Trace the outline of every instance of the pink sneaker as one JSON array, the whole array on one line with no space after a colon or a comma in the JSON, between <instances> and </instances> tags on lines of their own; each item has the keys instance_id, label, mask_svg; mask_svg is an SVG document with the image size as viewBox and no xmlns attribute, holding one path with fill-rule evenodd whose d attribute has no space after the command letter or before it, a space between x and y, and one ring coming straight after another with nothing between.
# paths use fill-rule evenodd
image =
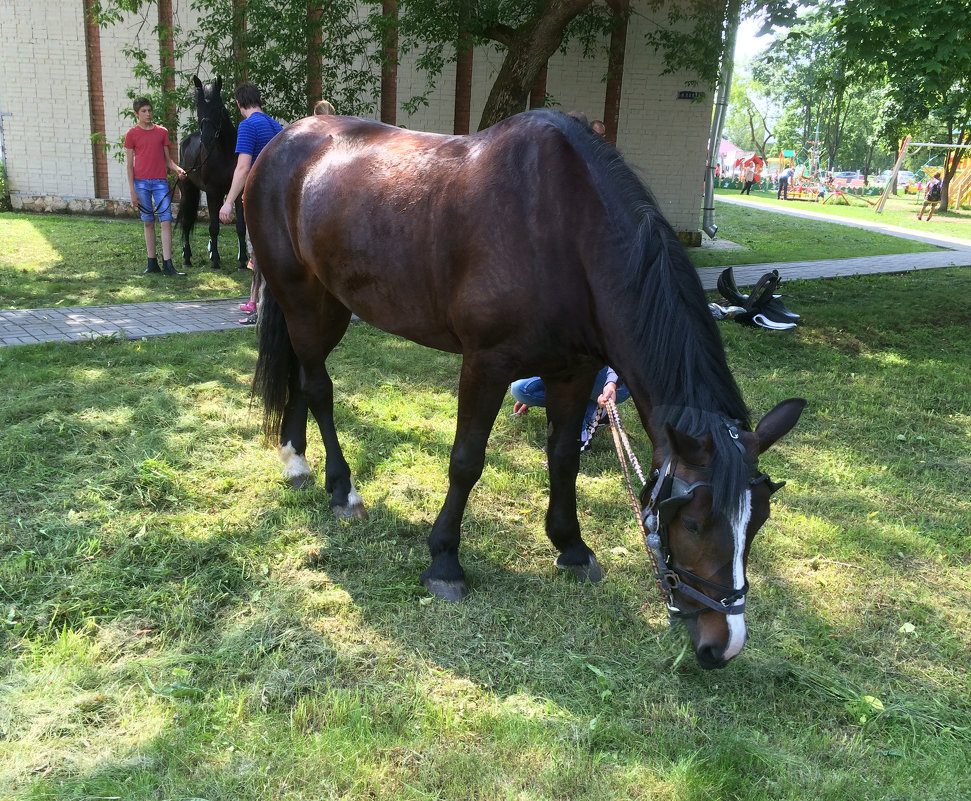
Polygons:
<instances>
[{"instance_id":1,"label":"pink sneaker","mask_svg":"<svg viewBox=\"0 0 971 801\"><path fill-rule=\"evenodd\" d=\"M251 312L255 311L255 304L252 302L247 302L249 303L239 305L240 310L246 312Z\"/></svg>"}]
</instances>

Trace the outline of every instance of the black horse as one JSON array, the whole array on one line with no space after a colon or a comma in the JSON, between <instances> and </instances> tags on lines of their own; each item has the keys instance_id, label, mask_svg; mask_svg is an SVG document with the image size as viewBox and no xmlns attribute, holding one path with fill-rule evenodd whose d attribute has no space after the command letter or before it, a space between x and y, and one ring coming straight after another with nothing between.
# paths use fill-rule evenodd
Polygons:
<instances>
[{"instance_id":1,"label":"black horse","mask_svg":"<svg viewBox=\"0 0 971 801\"><path fill-rule=\"evenodd\" d=\"M458 601L468 592L459 556L460 526L471 489L482 473L487 441L511 379L539 374L547 390L550 496L545 526L560 568L592 582L602 579L597 559L581 537L576 508L576 481L580 459L576 437L596 373L608 363L622 375L654 447L651 478L640 499L651 551L656 553L671 612L685 620L700 665L721 668L741 651L745 641L746 563L753 538L767 518L774 485L758 467L758 457L795 425L806 401L790 398L769 411L753 429L696 271L656 203L615 150L568 115L544 110L517 115L471 137L425 134L349 117L318 117L300 120L273 139L256 161L243 194L251 215L253 247L267 283L261 315L261 338L254 389L264 400L266 428L280 444L286 475L296 487L312 472L305 458L308 409L318 421L326 449L325 480L337 516L363 516L365 509L340 446L333 416L334 386L325 362L346 331L352 311L379 328L434 348L463 354L457 420L446 499L429 537L431 561L421 580L433 594Z\"/></svg>"},{"instance_id":2,"label":"black horse","mask_svg":"<svg viewBox=\"0 0 971 801\"><path fill-rule=\"evenodd\" d=\"M221 262L218 250L219 219L217 214L231 186L236 163L236 129L221 98L222 79L203 85L198 77L194 77L197 114L200 130L185 137L180 144L181 166L187 171L187 180L183 183L181 205L176 224L181 225L183 266L191 266L190 236L197 220L201 193L205 191L209 213L209 252L211 269L221 269ZM246 229L241 198L237 198L235 205L238 246L238 269L247 269Z\"/></svg>"}]
</instances>

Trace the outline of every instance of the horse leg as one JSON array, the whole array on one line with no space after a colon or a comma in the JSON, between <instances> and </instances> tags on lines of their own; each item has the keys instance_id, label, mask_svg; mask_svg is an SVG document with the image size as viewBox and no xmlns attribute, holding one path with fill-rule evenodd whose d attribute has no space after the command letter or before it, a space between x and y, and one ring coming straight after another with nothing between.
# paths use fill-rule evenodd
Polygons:
<instances>
[{"instance_id":1,"label":"horse leg","mask_svg":"<svg viewBox=\"0 0 971 801\"><path fill-rule=\"evenodd\" d=\"M191 262L192 252L188 233L184 227L181 232L182 246L182 251L183 267L187 267L191 266Z\"/></svg>"},{"instance_id":2,"label":"horse leg","mask_svg":"<svg viewBox=\"0 0 971 801\"><path fill-rule=\"evenodd\" d=\"M222 196L218 196L211 192L207 192L207 201L209 212L209 242L208 246L210 262L210 268L214 270L221 270L221 263L218 248L218 237L220 225L218 214L222 204Z\"/></svg>"},{"instance_id":3,"label":"horse leg","mask_svg":"<svg viewBox=\"0 0 971 801\"><path fill-rule=\"evenodd\" d=\"M486 444L506 391L508 382L505 374L487 364L485 359L466 356L463 363L459 391L457 426L449 463L449 485L444 504L434 524L428 540L432 563L421 575L421 582L431 594L453 601L460 601L468 592L465 575L458 556L461 534L461 523L471 490L480 477L484 465Z\"/></svg>"},{"instance_id":4,"label":"horse leg","mask_svg":"<svg viewBox=\"0 0 971 801\"><path fill-rule=\"evenodd\" d=\"M244 270L248 269L248 259L247 236L242 200L240 196L235 203L236 223L236 229L238 241L238 270Z\"/></svg>"},{"instance_id":5,"label":"horse leg","mask_svg":"<svg viewBox=\"0 0 971 801\"><path fill-rule=\"evenodd\" d=\"M190 241L198 216L199 203L201 195L199 188L190 180L185 180L182 186L182 196L177 221L181 229L183 267L191 267L192 251Z\"/></svg>"},{"instance_id":6,"label":"horse leg","mask_svg":"<svg viewBox=\"0 0 971 801\"><path fill-rule=\"evenodd\" d=\"M554 562L558 568L574 575L582 581L600 582L602 572L594 553L582 539L577 515L576 482L580 462L579 437L583 416L596 375L596 370L589 373L585 371L574 379L546 381L547 416L549 423L547 449L550 480L550 500L546 516L546 534L560 554Z\"/></svg>"},{"instance_id":7,"label":"horse leg","mask_svg":"<svg viewBox=\"0 0 971 801\"><path fill-rule=\"evenodd\" d=\"M366 517L367 513L362 500L353 486L350 469L340 446L333 417L333 383L326 368L326 358L343 337L350 320L350 311L333 296L327 295L318 303L309 302L307 308L314 310L306 319L292 315L287 321L294 349L300 362L299 376L291 378L291 390L281 426L281 456L290 456L285 461L291 485L301 486L310 472L305 460L307 408L313 414L320 430L325 448L325 489L331 493L330 509L339 518Z\"/></svg>"},{"instance_id":8,"label":"horse leg","mask_svg":"<svg viewBox=\"0 0 971 801\"><path fill-rule=\"evenodd\" d=\"M288 398L281 421L278 455L284 466L284 476L292 488L296 490L303 489L312 478L312 473L305 456L307 445L308 401L301 388L301 370L297 369L290 376Z\"/></svg>"}]
</instances>

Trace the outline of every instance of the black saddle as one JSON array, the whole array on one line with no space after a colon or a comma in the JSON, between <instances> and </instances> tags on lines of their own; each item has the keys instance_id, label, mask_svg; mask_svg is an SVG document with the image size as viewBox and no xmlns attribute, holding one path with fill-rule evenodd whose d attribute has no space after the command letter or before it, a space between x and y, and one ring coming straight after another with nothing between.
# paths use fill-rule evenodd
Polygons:
<instances>
[{"instance_id":1,"label":"black saddle","mask_svg":"<svg viewBox=\"0 0 971 801\"><path fill-rule=\"evenodd\" d=\"M782 302L779 295L774 294L780 280L779 271L775 270L760 277L748 295L743 294L738 290L734 277L732 267L728 267L720 275L717 281L717 288L730 305L727 310L717 306L721 313L712 310L713 315L718 319L730 318L747 325L756 325L774 330L786 330L794 327L800 316L787 308Z\"/></svg>"}]
</instances>

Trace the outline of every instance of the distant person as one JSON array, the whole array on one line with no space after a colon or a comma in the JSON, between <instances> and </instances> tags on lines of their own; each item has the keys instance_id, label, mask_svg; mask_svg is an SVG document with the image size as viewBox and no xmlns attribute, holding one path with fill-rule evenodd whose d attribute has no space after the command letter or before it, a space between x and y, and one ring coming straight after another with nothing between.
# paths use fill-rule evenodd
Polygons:
<instances>
[{"instance_id":1,"label":"distant person","mask_svg":"<svg viewBox=\"0 0 971 801\"><path fill-rule=\"evenodd\" d=\"M607 421L606 412L603 408L609 399L618 404L622 403L630 397L630 393L620 381L617 373L609 366L601 369L595 380L584 416L579 439L579 448L582 453L589 448L594 433L600 425ZM510 391L515 400L512 413L517 416L525 415L532 406L545 407L545 387L539 376L513 381Z\"/></svg>"},{"instance_id":2,"label":"distant person","mask_svg":"<svg viewBox=\"0 0 971 801\"><path fill-rule=\"evenodd\" d=\"M779 186L777 194L777 199L781 199L788 200L788 188L795 171L790 164L786 164L785 169L780 172L779 177Z\"/></svg>"},{"instance_id":3,"label":"distant person","mask_svg":"<svg viewBox=\"0 0 971 801\"><path fill-rule=\"evenodd\" d=\"M238 107L243 118L237 130L237 162L231 186L224 203L219 212L219 220L226 224L231 222L235 202L242 192L250 169L263 148L283 128L280 123L263 112L261 95L256 86L244 82L235 89L235 96ZM253 272L251 282L249 303L241 305L241 310L248 312L248 316L240 320L240 324L251 325L256 323L262 276L253 252L247 228L247 239Z\"/></svg>"},{"instance_id":4,"label":"distant person","mask_svg":"<svg viewBox=\"0 0 971 801\"><path fill-rule=\"evenodd\" d=\"M332 115L336 114L335 107L328 101L323 99L316 102L313 111L313 115Z\"/></svg>"},{"instance_id":5,"label":"distant person","mask_svg":"<svg viewBox=\"0 0 971 801\"><path fill-rule=\"evenodd\" d=\"M755 167L754 163L749 163L744 171L744 184L740 194L751 194L751 189L755 179Z\"/></svg>"},{"instance_id":6,"label":"distant person","mask_svg":"<svg viewBox=\"0 0 971 801\"><path fill-rule=\"evenodd\" d=\"M147 252L147 266L142 274L159 273L175 276L186 276L174 268L172 260L172 228L171 193L167 180L167 170L171 170L182 180L187 174L171 157L169 133L165 127L153 124L153 106L147 97L138 97L132 103L138 125L129 130L125 135L126 168L132 203L139 211L144 225L144 234ZM161 269L158 263L155 224L156 214L161 225L163 263Z\"/></svg>"},{"instance_id":7,"label":"distant person","mask_svg":"<svg viewBox=\"0 0 971 801\"><path fill-rule=\"evenodd\" d=\"M918 220L922 219L925 209L930 206L927 218L929 222L941 198L942 190L941 173L937 172L928 182L926 187L925 198L918 216Z\"/></svg>"}]
</instances>

